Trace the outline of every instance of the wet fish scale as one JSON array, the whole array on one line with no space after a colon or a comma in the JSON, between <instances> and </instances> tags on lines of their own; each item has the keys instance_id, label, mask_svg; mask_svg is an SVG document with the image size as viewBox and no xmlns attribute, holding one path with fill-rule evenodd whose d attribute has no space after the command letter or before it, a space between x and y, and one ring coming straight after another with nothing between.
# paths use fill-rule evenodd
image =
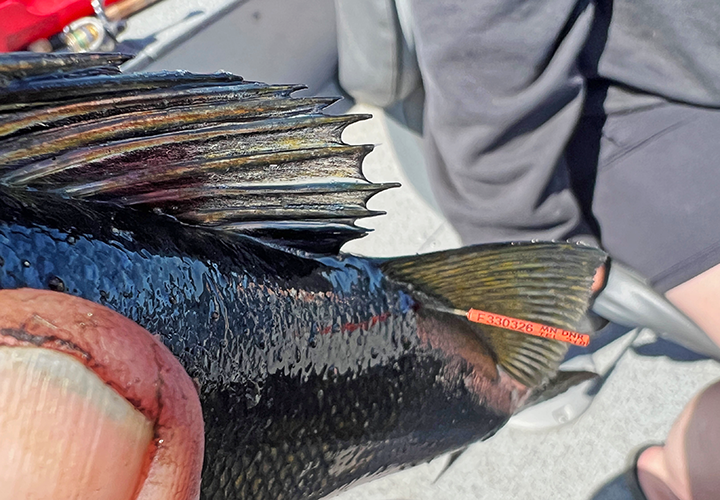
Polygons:
<instances>
[{"instance_id":1,"label":"wet fish scale","mask_svg":"<svg viewBox=\"0 0 720 500\"><path fill-rule=\"evenodd\" d=\"M203 395L206 421L210 423L206 444L213 449L219 441L227 449L244 449L243 457L254 456L253 460L241 468L235 466L236 459L232 453L216 457L214 465L206 467L203 477L211 485L229 469L235 479L226 483L227 498L242 498L247 484L254 484L257 475L266 478L267 498L273 498L282 489L287 498L318 498L350 482L351 478L375 472L379 465L392 468L423 460L427 453L437 453L462 445L462 440L483 438L506 418L494 411L479 411L476 402L464 387L462 376L455 380L456 387L450 389L442 382L443 362L432 359L432 355L422 356L413 353L402 357L392 366L379 366L360 376L355 372L344 375L313 375L304 382L279 374L272 375L266 382L259 404L249 409L234 392L235 386ZM466 423L457 426L457 442L442 434L452 420ZM312 430L301 439L292 439L306 428ZM302 467L312 467L312 473L302 476ZM320 391L326 396L324 402L314 396ZM385 405L370 404L378 400L393 402ZM239 420L244 423L241 429L236 425ZM411 372L413 377L399 377ZM458 391L466 397L457 398ZM288 491L298 492L290 497Z\"/></svg>"},{"instance_id":2,"label":"wet fish scale","mask_svg":"<svg viewBox=\"0 0 720 500\"><path fill-rule=\"evenodd\" d=\"M258 244L250 240L241 254L223 253L225 259L214 266L193 257L188 248L175 248L164 242L164 252L139 247L116 217L113 226L102 224L104 213L87 216L89 226L97 224L95 237L76 230L70 245L68 232L30 224L0 224L0 249L5 262L0 271L0 288L46 287L52 276L61 278L69 292L108 305L160 335L200 386L206 427L206 457L203 475L203 498L215 498L221 489L230 498L289 498L318 498L362 476L390 466L414 462L490 433L506 416L477 406L477 397L464 388L464 373L458 373L451 388L442 376L444 361L417 339L415 314L404 291L372 275L379 272L370 262L347 259L353 265L330 267L264 247L265 261L292 271L290 276L270 276L263 271L264 264L248 252ZM444 422L465 415L466 426L452 439L437 434ZM368 322L369 303L374 311L389 311L385 321ZM336 317L362 325L350 331L333 322ZM417 439L427 444L420 452L409 444ZM386 443L406 444L404 453ZM328 278L345 284L345 289L332 286ZM163 238L163 231L154 226L155 237ZM323 334L324 327L334 325L334 330ZM10 214L13 208L5 206L1 213ZM465 400L454 397L459 389ZM27 257L31 267L21 265ZM301 307L306 314L294 314ZM296 362L296 346L301 360Z\"/></svg>"}]
</instances>

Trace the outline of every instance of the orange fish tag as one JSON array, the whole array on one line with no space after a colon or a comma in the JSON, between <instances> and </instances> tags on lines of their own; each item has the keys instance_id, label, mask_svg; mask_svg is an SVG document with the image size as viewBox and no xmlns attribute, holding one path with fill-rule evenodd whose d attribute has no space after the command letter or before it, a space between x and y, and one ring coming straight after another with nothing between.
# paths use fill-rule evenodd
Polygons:
<instances>
[{"instance_id":1,"label":"orange fish tag","mask_svg":"<svg viewBox=\"0 0 720 500\"><path fill-rule=\"evenodd\" d=\"M466 314L467 319L473 322L502 328L540 337L561 341L584 347L589 344L589 336L576 332L532 322L474 309L470 309Z\"/></svg>"}]
</instances>

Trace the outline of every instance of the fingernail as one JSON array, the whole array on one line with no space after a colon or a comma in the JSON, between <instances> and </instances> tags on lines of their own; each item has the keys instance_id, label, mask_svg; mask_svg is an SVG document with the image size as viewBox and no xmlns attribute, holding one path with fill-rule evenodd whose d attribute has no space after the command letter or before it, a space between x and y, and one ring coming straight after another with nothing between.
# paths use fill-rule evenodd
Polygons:
<instances>
[{"instance_id":1,"label":"fingernail","mask_svg":"<svg viewBox=\"0 0 720 500\"><path fill-rule=\"evenodd\" d=\"M131 500L143 481L154 430L153 423L79 361L67 354L37 347L0 347L0 481L2 498Z\"/></svg>"}]
</instances>

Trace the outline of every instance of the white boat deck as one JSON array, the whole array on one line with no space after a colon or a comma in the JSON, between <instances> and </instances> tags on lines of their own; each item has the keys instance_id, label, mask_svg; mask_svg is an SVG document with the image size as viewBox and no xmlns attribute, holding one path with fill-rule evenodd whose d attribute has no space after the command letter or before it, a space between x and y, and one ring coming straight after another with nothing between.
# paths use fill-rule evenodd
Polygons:
<instances>
[{"instance_id":1,"label":"white boat deck","mask_svg":"<svg viewBox=\"0 0 720 500\"><path fill-rule=\"evenodd\" d=\"M676 416L695 393L720 377L720 365L658 339L650 332L643 332L626 351L632 338L619 328L606 333L593 347L595 364L603 374L618 356L622 356L587 412L577 420L551 430L531 432L505 426L489 441L472 445L436 482L446 457L354 487L335 497L339 500L627 500L631 498L617 478L625 469L632 450L646 443L662 441ZM240 74L249 79L286 83L308 83L313 91L323 88L332 74L335 49L324 42L335 37L331 0L229 0L165 0L133 19L122 39L138 41L153 36L155 41L141 53L136 67L214 71L223 69ZM388 256L429 252L460 245L456 234L439 213L417 193L391 149L382 110L356 105L351 111L375 114L371 120L354 125L344 133L347 142L377 144L376 150L366 159L365 172L370 181L400 181L403 187L381 193L370 202L370 208L387 211L387 215L368 220L364 224L376 230L367 237L346 245L345 251L374 256ZM225 12L231 13L200 32L201 28ZM193 35L192 39L171 51L180 39ZM314 53L310 59L298 60L297 54ZM342 110L342 104L331 109Z\"/></svg>"}]
</instances>

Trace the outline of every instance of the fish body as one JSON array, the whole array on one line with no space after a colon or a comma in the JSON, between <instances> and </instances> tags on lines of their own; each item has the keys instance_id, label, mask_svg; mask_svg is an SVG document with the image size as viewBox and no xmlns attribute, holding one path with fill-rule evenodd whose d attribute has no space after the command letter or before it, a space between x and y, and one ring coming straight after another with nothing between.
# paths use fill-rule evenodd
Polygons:
<instances>
[{"instance_id":1,"label":"fish body","mask_svg":"<svg viewBox=\"0 0 720 500\"><path fill-rule=\"evenodd\" d=\"M17 207L8 206L5 195L0 228L0 288L61 289L112 308L160 336L199 386L206 428L206 453L202 498L215 498L220 490L228 498L318 498L361 477L423 460L493 434L507 419L513 407L491 408L464 380L473 374L473 365L453 366L451 355L431 347L419 334L417 304L406 288L391 282L375 262L350 256L311 258L284 252L240 235L226 242L218 234L197 232L155 217L143 216L153 234L138 233L140 222L112 213L53 210L56 221L28 222ZM494 370L494 362L488 357L488 370Z\"/></svg>"},{"instance_id":2,"label":"fish body","mask_svg":"<svg viewBox=\"0 0 720 500\"><path fill-rule=\"evenodd\" d=\"M364 259L332 251L360 231L347 221L365 215L364 200L379 187L357 183L339 190L336 186L256 184L275 170L282 152L288 166L282 181L301 168L303 176L320 161L338 175L348 169L348 157L359 163L367 151L340 144L324 145L322 133L338 134L336 117L287 117L286 95L262 97L252 122L195 123L174 129L166 123L144 134L123 127L123 120L79 145L82 135L55 129L43 132L29 114L45 83L32 82L26 95L22 79L9 87L24 99L7 100L7 109L23 108L0 125L12 123L0 146L0 280L0 289L38 288L73 294L112 308L161 338L197 384L206 425L202 499L318 499L360 480L426 460L493 435L526 400L532 391L549 382L567 347L556 342L475 324L441 311L436 305L466 308L480 306L566 328L576 328L587 308L593 274L606 258L600 250L568 244L492 245L397 259ZM86 102L77 106L83 118L77 123L66 113L68 102L36 111L60 119L58 127L93 127L82 120L107 120ZM87 99L107 99L108 73L93 87L83 67L79 83L94 89ZM209 78L208 88L239 83L235 77ZM252 129L251 140L234 130L209 139L215 129ZM122 81L143 81L142 89L132 86L134 100L149 80L124 76ZM72 82L58 76L49 89L72 86ZM313 105L297 100L304 113L315 113ZM232 154L207 145L235 145ZM201 76L191 75L187 85L196 89ZM213 173L202 168L214 169L219 158L227 162ZM290 201L267 208L278 196ZM314 203L300 204L304 196L316 196ZM143 166L138 150L153 160ZM43 144L41 133L54 139ZM232 170L242 162L242 174Z\"/></svg>"}]
</instances>

